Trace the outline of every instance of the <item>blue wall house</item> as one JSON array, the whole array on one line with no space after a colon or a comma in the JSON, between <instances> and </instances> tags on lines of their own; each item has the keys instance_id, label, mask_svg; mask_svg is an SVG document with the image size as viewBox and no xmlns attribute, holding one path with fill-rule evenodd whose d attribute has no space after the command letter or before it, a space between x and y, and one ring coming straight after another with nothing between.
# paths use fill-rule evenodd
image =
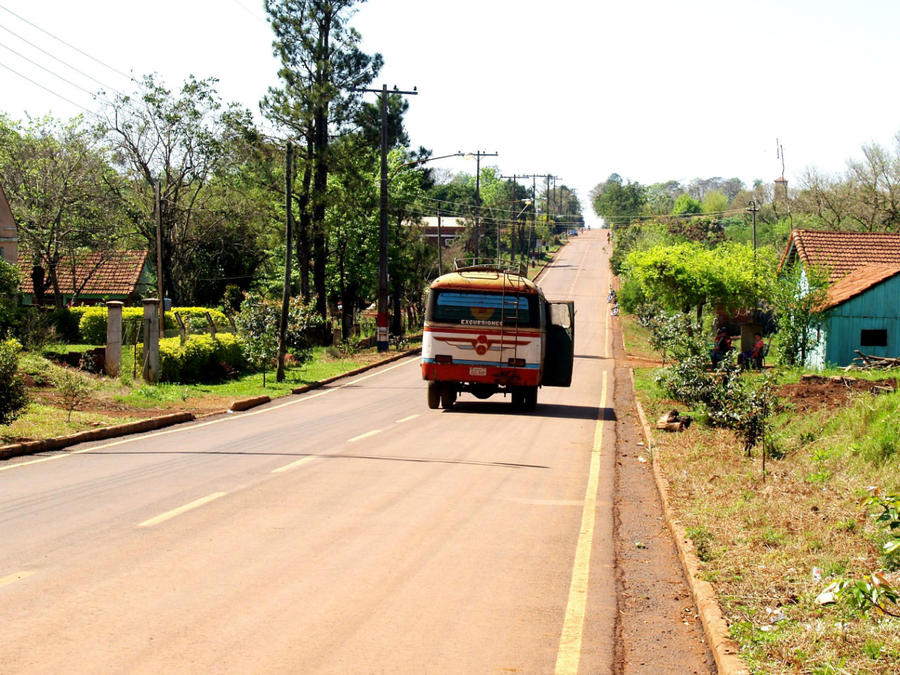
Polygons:
<instances>
[{"instance_id":1,"label":"blue wall house","mask_svg":"<svg viewBox=\"0 0 900 675\"><path fill-rule=\"evenodd\" d=\"M793 230L779 267L800 263L805 270L815 267L827 269L830 286L823 308L825 312L821 324L817 326L817 345L807 357L807 364L821 369L827 365L848 366L857 356L856 349L867 355L900 357L900 233L884 233Z\"/></svg>"},{"instance_id":2,"label":"blue wall house","mask_svg":"<svg viewBox=\"0 0 900 675\"><path fill-rule=\"evenodd\" d=\"M809 364L820 369L826 365L846 366L850 364L857 355L857 350L867 355L890 357L900 357L900 264L893 266L875 265L861 268L842 278L829 288L825 308L826 312L819 328L819 338L818 345L809 356Z\"/></svg>"}]
</instances>

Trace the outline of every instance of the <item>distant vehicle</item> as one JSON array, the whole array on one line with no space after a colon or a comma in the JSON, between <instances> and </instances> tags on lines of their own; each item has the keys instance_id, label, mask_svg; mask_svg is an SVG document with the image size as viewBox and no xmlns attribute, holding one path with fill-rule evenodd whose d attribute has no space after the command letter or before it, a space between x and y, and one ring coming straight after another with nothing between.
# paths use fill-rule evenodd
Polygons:
<instances>
[{"instance_id":1,"label":"distant vehicle","mask_svg":"<svg viewBox=\"0 0 900 675\"><path fill-rule=\"evenodd\" d=\"M485 399L496 393L510 394L513 408L531 410L536 408L539 386L567 387L571 384L574 354L574 302L549 302L537 285L518 273L491 266L470 266L437 278L430 286L426 308L421 365L423 378L428 381L427 401L429 408L452 408L460 392L468 392L480 399Z\"/></svg>"}]
</instances>

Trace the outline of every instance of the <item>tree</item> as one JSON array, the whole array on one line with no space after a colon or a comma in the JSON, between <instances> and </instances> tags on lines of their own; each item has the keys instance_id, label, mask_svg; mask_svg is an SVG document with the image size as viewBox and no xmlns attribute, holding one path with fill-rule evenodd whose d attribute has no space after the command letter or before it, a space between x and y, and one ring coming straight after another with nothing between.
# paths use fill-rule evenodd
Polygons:
<instances>
[{"instance_id":1,"label":"tree","mask_svg":"<svg viewBox=\"0 0 900 675\"><path fill-rule=\"evenodd\" d=\"M10 327L14 319L18 303L19 285L19 278L17 269L0 258L0 336L3 336Z\"/></svg>"},{"instance_id":2,"label":"tree","mask_svg":"<svg viewBox=\"0 0 900 675\"><path fill-rule=\"evenodd\" d=\"M47 289L52 289L57 308L64 306L64 295L59 283L60 265L67 261L75 288L63 290L77 294L100 264L112 256L116 244L128 235L119 231L122 205L117 196L122 181L106 161L98 145L98 137L77 118L65 123L49 118L33 120L26 127L0 117L0 177L17 223L20 241L25 255L30 256L35 267L33 278L38 299ZM88 253L97 253L95 266L76 278L78 265Z\"/></svg>"},{"instance_id":3,"label":"tree","mask_svg":"<svg viewBox=\"0 0 900 675\"><path fill-rule=\"evenodd\" d=\"M775 311L775 319L778 330L774 340L778 353L780 364L792 366L805 364L807 355L816 343L816 326L822 315L821 308L826 298L828 283L827 271L813 267L805 268L799 264L794 264L782 270L772 290L772 301Z\"/></svg>"},{"instance_id":4,"label":"tree","mask_svg":"<svg viewBox=\"0 0 900 675\"><path fill-rule=\"evenodd\" d=\"M712 214L719 214L727 210L729 205L729 199L725 194L718 190L711 190L705 194L701 203L701 208L703 213Z\"/></svg>"},{"instance_id":5,"label":"tree","mask_svg":"<svg viewBox=\"0 0 900 675\"><path fill-rule=\"evenodd\" d=\"M672 211L672 215L678 216L683 215L699 214L702 213L702 206L698 199L694 198L690 194L686 193L681 195L675 200Z\"/></svg>"},{"instance_id":6,"label":"tree","mask_svg":"<svg viewBox=\"0 0 900 675\"><path fill-rule=\"evenodd\" d=\"M332 162L329 150L332 136L340 133L351 119L359 99L358 90L372 81L382 65L381 55L370 56L359 50L360 34L347 24L359 0L265 0L265 8L275 35L273 48L282 65L279 71L282 88L270 88L261 105L265 114L302 142L297 164L301 165L301 186L298 192L300 211L298 247L310 246L313 260L313 283L318 311L323 318L326 314L326 278L327 250L326 211L328 204L328 178ZM301 252L301 271L305 263Z\"/></svg>"},{"instance_id":7,"label":"tree","mask_svg":"<svg viewBox=\"0 0 900 675\"><path fill-rule=\"evenodd\" d=\"M630 182L623 184L622 177L613 172L604 183L595 186L590 195L594 211L613 227L639 215L646 201L645 189L638 182Z\"/></svg>"},{"instance_id":8,"label":"tree","mask_svg":"<svg viewBox=\"0 0 900 675\"><path fill-rule=\"evenodd\" d=\"M249 113L232 104L224 107L215 89L216 78L199 80L190 75L177 93L170 90L152 74L144 77L134 95L117 94L103 109L100 129L106 132L114 150L112 157L130 179L129 188L121 193L133 223L152 250L156 250L155 184L159 182L160 202L159 216L162 245L163 288L178 305L192 295L190 276L196 267L194 258L205 244L222 239L218 228L231 214L219 208L214 199L219 195L212 180L229 162L227 138L232 129L239 128Z\"/></svg>"}]
</instances>

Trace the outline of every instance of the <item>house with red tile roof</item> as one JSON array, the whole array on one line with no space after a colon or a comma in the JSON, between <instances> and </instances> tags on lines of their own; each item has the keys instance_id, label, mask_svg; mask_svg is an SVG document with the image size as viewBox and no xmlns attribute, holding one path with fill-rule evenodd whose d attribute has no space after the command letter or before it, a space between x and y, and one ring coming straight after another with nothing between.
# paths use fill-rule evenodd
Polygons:
<instances>
[{"instance_id":1,"label":"house with red tile roof","mask_svg":"<svg viewBox=\"0 0 900 675\"><path fill-rule=\"evenodd\" d=\"M18 254L18 247L17 226L13 216L7 199L0 185L0 259L12 265L16 265Z\"/></svg>"},{"instance_id":2,"label":"house with red tile roof","mask_svg":"<svg viewBox=\"0 0 900 675\"><path fill-rule=\"evenodd\" d=\"M67 257L62 258L56 270L60 292L64 297L64 304L85 305L102 304L109 300L118 300L129 304L137 302L152 289L152 279L149 268L149 256L147 250L124 250L113 252L97 252L88 254L74 261ZM24 304L54 304L53 288L47 286L42 269L36 269L27 258L20 256L18 262ZM36 285L45 287L42 292Z\"/></svg>"},{"instance_id":3,"label":"house with red tile roof","mask_svg":"<svg viewBox=\"0 0 900 675\"><path fill-rule=\"evenodd\" d=\"M827 365L845 366L852 362L858 350L868 355L900 357L900 233L884 233L793 230L778 269L800 262L806 270L813 266L827 270L830 284L823 307L824 315L821 324L817 326L818 344L808 358L809 365L821 368Z\"/></svg>"}]
</instances>

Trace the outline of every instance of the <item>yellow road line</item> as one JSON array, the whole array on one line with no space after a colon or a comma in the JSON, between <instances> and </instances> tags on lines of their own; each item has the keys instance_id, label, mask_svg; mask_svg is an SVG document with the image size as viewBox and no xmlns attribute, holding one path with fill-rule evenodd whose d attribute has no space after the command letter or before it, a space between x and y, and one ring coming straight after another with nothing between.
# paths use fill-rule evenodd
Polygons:
<instances>
[{"instance_id":1,"label":"yellow road line","mask_svg":"<svg viewBox=\"0 0 900 675\"><path fill-rule=\"evenodd\" d=\"M316 393L308 396L258 410L191 425L186 427L180 426L162 431L141 435L134 435L123 439L100 445L14 464L0 467L0 472L8 470L59 459L79 454L92 452L142 440L186 431L266 413L333 393L339 390L412 363L419 364L417 358L407 361L366 376L355 378L345 384Z\"/></svg>"},{"instance_id":2,"label":"yellow road line","mask_svg":"<svg viewBox=\"0 0 900 675\"><path fill-rule=\"evenodd\" d=\"M11 584L28 577L34 574L36 571L21 571L16 573L8 575L4 577L0 578L0 587L2 587Z\"/></svg>"},{"instance_id":3,"label":"yellow road line","mask_svg":"<svg viewBox=\"0 0 900 675\"><path fill-rule=\"evenodd\" d=\"M276 473L285 472L293 469L301 465L309 462L317 458L313 456L307 456L283 466L272 470L272 473Z\"/></svg>"},{"instance_id":4,"label":"yellow road line","mask_svg":"<svg viewBox=\"0 0 900 675\"><path fill-rule=\"evenodd\" d=\"M364 433L349 439L347 442L352 443L380 433L384 429L376 429L371 431Z\"/></svg>"},{"instance_id":5,"label":"yellow road line","mask_svg":"<svg viewBox=\"0 0 900 675\"><path fill-rule=\"evenodd\" d=\"M554 672L558 675L565 674L577 674L579 665L589 584L590 562L596 514L604 420L600 419L596 423L587 485L580 529L576 550L564 623ZM608 371L603 371L601 392L601 409L606 407Z\"/></svg>"},{"instance_id":6,"label":"yellow road line","mask_svg":"<svg viewBox=\"0 0 900 675\"><path fill-rule=\"evenodd\" d=\"M414 414L396 421L395 423L397 424L401 424L416 418L420 416L420 414Z\"/></svg>"},{"instance_id":7,"label":"yellow road line","mask_svg":"<svg viewBox=\"0 0 900 675\"><path fill-rule=\"evenodd\" d=\"M197 508L228 494L225 492L216 492L182 506L140 523L138 527L151 527L189 511Z\"/></svg>"}]
</instances>

